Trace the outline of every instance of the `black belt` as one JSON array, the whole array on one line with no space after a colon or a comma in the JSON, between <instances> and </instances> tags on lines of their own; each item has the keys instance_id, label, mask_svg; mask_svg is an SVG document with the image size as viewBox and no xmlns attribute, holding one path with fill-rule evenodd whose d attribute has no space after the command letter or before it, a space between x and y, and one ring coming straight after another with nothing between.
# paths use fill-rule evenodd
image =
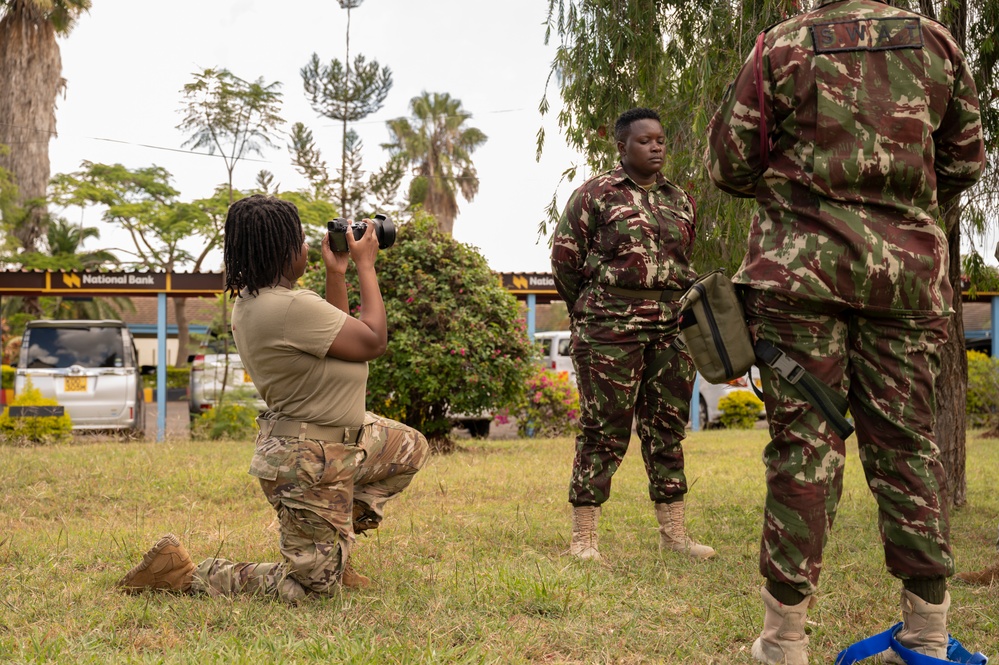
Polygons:
<instances>
[{"instance_id":1,"label":"black belt","mask_svg":"<svg viewBox=\"0 0 999 665\"><path fill-rule=\"evenodd\" d=\"M605 286L604 289L610 293L622 297L637 299L651 300L664 302L677 301L685 292L674 290L638 289L627 289L615 286Z\"/></svg>"}]
</instances>

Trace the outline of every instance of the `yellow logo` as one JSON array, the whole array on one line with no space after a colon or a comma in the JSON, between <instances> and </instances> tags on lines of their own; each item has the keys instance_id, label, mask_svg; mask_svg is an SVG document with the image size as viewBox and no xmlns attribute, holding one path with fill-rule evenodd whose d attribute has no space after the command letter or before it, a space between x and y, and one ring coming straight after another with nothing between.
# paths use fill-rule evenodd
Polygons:
<instances>
[{"instance_id":1,"label":"yellow logo","mask_svg":"<svg viewBox=\"0 0 999 665\"><path fill-rule=\"evenodd\" d=\"M68 274L63 274L62 278L65 285L70 288L81 288L81 279L79 275L72 273Z\"/></svg>"},{"instance_id":2,"label":"yellow logo","mask_svg":"<svg viewBox=\"0 0 999 665\"><path fill-rule=\"evenodd\" d=\"M524 276L514 276L512 279L513 288L518 289L528 289L529 285L528 279Z\"/></svg>"}]
</instances>

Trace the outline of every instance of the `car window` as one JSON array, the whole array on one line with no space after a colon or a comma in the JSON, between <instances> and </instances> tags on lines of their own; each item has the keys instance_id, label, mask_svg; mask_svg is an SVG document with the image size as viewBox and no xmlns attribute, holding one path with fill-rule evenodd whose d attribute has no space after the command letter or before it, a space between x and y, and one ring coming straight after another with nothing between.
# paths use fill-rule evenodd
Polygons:
<instances>
[{"instance_id":1,"label":"car window","mask_svg":"<svg viewBox=\"0 0 999 665\"><path fill-rule=\"evenodd\" d=\"M122 331L118 328L97 327L87 328L45 328L28 329L25 348L21 352L26 355L24 366L28 368L66 368L77 365L87 368L100 368L123 367L125 358Z\"/></svg>"},{"instance_id":2,"label":"car window","mask_svg":"<svg viewBox=\"0 0 999 665\"><path fill-rule=\"evenodd\" d=\"M558 355L563 356L570 356L570 338L563 338L559 340L558 347Z\"/></svg>"}]
</instances>

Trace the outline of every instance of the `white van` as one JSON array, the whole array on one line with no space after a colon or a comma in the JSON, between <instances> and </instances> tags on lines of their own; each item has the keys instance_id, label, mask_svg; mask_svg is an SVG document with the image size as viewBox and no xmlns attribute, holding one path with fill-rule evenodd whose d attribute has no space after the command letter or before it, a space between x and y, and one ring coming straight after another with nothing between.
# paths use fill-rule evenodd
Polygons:
<instances>
[{"instance_id":1,"label":"white van","mask_svg":"<svg viewBox=\"0 0 999 665\"><path fill-rule=\"evenodd\" d=\"M145 426L145 403L141 375L156 371L153 367L142 368L137 363L137 354L132 336L125 323L115 320L39 320L29 322L24 333L15 379L15 395L24 391L29 381L44 397L56 400L70 417L74 430L127 430L132 436L142 437Z\"/></svg>"},{"instance_id":2,"label":"white van","mask_svg":"<svg viewBox=\"0 0 999 665\"><path fill-rule=\"evenodd\" d=\"M570 331L547 331L534 333L535 343L539 346L541 353L541 361L544 367L559 373L566 372L570 381L575 382L575 372L570 353L570 341L571 335Z\"/></svg>"}]
</instances>

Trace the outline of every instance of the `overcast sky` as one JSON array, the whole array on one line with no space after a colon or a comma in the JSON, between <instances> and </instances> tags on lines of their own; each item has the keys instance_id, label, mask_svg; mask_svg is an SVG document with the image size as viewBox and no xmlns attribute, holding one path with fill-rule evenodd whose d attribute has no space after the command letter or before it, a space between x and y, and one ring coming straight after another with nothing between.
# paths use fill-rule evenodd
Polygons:
<instances>
[{"instance_id":1,"label":"overcast sky","mask_svg":"<svg viewBox=\"0 0 999 665\"><path fill-rule=\"evenodd\" d=\"M122 164L132 169L154 165L166 168L186 201L208 196L227 177L222 159L193 153L181 147L187 137L175 127L181 121L182 89L195 72L212 67L226 68L244 80L282 81L284 120L290 125L299 120L311 128L326 161L339 164L340 125L315 114L305 97L299 71L315 51L323 62L344 57L347 12L334 0L294 0L285 4L266 0L176 0L167 4L133 0L95 0L69 37L60 40L66 90L57 107L57 136L50 144L52 174L77 171L82 160ZM354 125L364 144L364 169L377 169L386 159L379 145L389 139L384 121L409 114L409 100L424 91L451 93L474 117L467 123L484 131L489 140L472 155L480 178L480 191L471 204L461 199L453 236L480 249L494 271L550 271L547 237L539 242L537 228L554 193L561 209L578 180L558 186L563 169L580 160L563 142L553 116L560 101L554 84L547 92L554 111L543 119L538 112L555 47L544 45L547 0L512 0L498 4L462 0L368 0L351 12L351 60L358 52L392 70L394 84L381 111ZM249 189L262 168L272 172L283 190L300 189L307 183L292 167L284 139L281 147L236 165L235 187ZM101 223L98 210L54 210L72 222L101 228L101 240L87 242L87 248L128 245L127 239ZM549 135L540 163L535 160L536 132L544 124ZM222 266L220 253L206 268L216 270Z\"/></svg>"}]
</instances>

